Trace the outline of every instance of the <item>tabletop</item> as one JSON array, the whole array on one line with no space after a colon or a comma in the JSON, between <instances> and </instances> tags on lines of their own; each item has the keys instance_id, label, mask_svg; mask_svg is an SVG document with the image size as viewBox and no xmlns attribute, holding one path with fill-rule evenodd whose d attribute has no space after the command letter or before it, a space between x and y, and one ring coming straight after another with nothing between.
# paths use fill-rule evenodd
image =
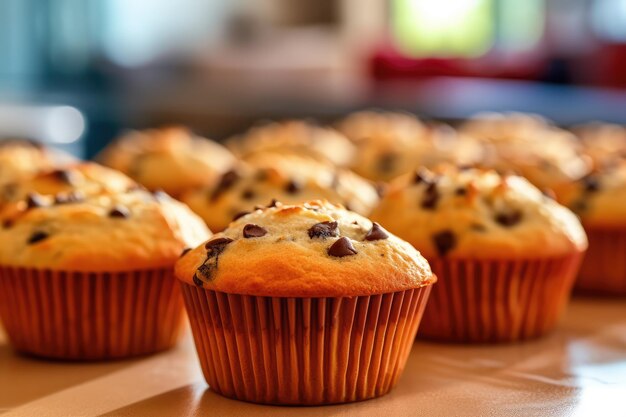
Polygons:
<instances>
[{"instance_id":1,"label":"tabletop","mask_svg":"<svg viewBox=\"0 0 626 417\"><path fill-rule=\"evenodd\" d=\"M333 416L337 417L360 416L552 416L626 416L626 300L578 299L573 301L558 331L541 340L521 344L498 346L466 346L416 342L404 373L395 389L388 395L378 399L345 405L316 407L281 407L256 405L223 398L210 389L203 380L190 335L175 350L146 358L106 363L73 363L44 361L17 355L10 349L0 329L0 412L1 416L140 416L208 415L219 416Z\"/></svg>"}]
</instances>

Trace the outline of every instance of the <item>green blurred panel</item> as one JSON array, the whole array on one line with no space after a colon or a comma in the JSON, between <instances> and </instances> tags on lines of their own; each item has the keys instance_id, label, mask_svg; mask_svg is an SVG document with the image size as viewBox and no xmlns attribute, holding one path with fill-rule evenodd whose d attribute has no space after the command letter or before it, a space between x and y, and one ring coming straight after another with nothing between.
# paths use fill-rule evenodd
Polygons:
<instances>
[{"instance_id":1,"label":"green blurred panel","mask_svg":"<svg viewBox=\"0 0 626 417\"><path fill-rule=\"evenodd\" d=\"M493 0L393 0L392 5L392 31L396 45L400 51L410 56L420 57L427 56L462 56L467 57L478 56L488 51L494 42L494 13Z\"/></svg>"}]
</instances>

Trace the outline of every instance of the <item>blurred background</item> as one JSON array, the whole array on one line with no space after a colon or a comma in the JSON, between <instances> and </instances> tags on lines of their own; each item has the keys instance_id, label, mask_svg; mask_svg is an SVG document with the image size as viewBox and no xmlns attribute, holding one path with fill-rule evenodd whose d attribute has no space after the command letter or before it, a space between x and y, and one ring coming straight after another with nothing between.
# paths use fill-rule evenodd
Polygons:
<instances>
[{"instance_id":1,"label":"blurred background","mask_svg":"<svg viewBox=\"0 0 626 417\"><path fill-rule=\"evenodd\" d=\"M0 0L0 136L26 136L53 143L82 156L91 156L123 129L182 122L202 134L218 140L248 127L254 120L310 117L329 122L352 110L373 107L410 111L425 117L454 121L483 110L512 110L537 112L565 125L592 120L626 123L626 0L229 0Z\"/></svg>"}]
</instances>

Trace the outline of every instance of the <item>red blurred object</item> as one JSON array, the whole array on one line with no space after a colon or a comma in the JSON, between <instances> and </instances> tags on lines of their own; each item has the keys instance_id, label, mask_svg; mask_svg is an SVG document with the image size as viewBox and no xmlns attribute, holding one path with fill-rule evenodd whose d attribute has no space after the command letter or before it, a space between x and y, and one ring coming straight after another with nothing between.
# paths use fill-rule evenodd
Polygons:
<instances>
[{"instance_id":1,"label":"red blurred object","mask_svg":"<svg viewBox=\"0 0 626 417\"><path fill-rule=\"evenodd\" d=\"M404 55L390 44L385 44L374 51L369 61L369 71L373 78L382 80L402 78L422 79L440 76L493 78L510 79L535 80L540 79L546 70L547 61L541 52L510 54L499 53L493 50L483 56L475 58L413 58Z\"/></svg>"}]
</instances>

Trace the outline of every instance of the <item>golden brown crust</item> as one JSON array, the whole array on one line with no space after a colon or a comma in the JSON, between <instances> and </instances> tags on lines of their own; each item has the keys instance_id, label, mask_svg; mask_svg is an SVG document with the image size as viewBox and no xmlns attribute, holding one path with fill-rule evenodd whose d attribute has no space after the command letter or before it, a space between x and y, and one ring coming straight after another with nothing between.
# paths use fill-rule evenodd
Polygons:
<instances>
[{"instance_id":1,"label":"golden brown crust","mask_svg":"<svg viewBox=\"0 0 626 417\"><path fill-rule=\"evenodd\" d=\"M75 201L57 202L53 196L31 196L28 201L21 201L10 217L4 217L0 235L0 264L25 267L86 272L121 271L155 268L173 265L184 248L194 246L211 235L204 223L185 206L162 193L154 195L142 189L118 194L102 194Z\"/></svg>"},{"instance_id":2,"label":"golden brown crust","mask_svg":"<svg viewBox=\"0 0 626 417\"><path fill-rule=\"evenodd\" d=\"M372 223L364 217L325 202L313 201L302 205L292 206L279 204L275 207L260 209L234 222L222 233L216 234L207 242L182 257L176 265L176 277L188 283L223 292L261 296L286 297L334 297L378 294L416 288L433 283L435 279L427 262L412 246L390 234L379 231L372 236Z\"/></svg>"},{"instance_id":3,"label":"golden brown crust","mask_svg":"<svg viewBox=\"0 0 626 417\"><path fill-rule=\"evenodd\" d=\"M23 139L5 139L0 141L0 186L27 179L42 170L48 170L74 159L58 151L47 148L37 142Z\"/></svg>"},{"instance_id":4,"label":"golden brown crust","mask_svg":"<svg viewBox=\"0 0 626 417\"><path fill-rule=\"evenodd\" d=\"M234 157L226 148L215 142L196 136L186 128L178 126L164 128L133 131L116 140L101 152L97 159L105 165L123 172L151 190L163 190L172 195L179 195L186 190L211 184L233 165L236 161Z\"/></svg>"},{"instance_id":5,"label":"golden brown crust","mask_svg":"<svg viewBox=\"0 0 626 417\"><path fill-rule=\"evenodd\" d=\"M386 136L373 136L362 139L359 143L357 154L352 164L352 169L358 174L373 181L388 181L401 175L421 167L432 168L442 163L451 163L461 165L473 165L483 160L483 149L476 140L460 134L450 126L444 125L428 125L419 130L419 135L408 137L390 135Z\"/></svg>"},{"instance_id":6,"label":"golden brown crust","mask_svg":"<svg viewBox=\"0 0 626 417\"><path fill-rule=\"evenodd\" d=\"M563 255L586 249L587 243L585 234L575 215L542 193L523 178L515 176L500 176L495 171L474 169L459 169L451 167L442 167L434 172L425 170L399 178L392 183L388 191L372 214L372 219L384 225L387 229L415 245L426 257L445 256L458 258L505 259L514 258L526 258Z\"/></svg>"},{"instance_id":7,"label":"golden brown crust","mask_svg":"<svg viewBox=\"0 0 626 417\"><path fill-rule=\"evenodd\" d=\"M355 151L354 145L343 135L331 128L319 126L300 120L290 120L282 122L273 122L265 125L254 127L244 134L230 139L226 144L237 156L244 159L249 155L260 152L275 152L302 155L330 162L337 166L347 166L352 159Z\"/></svg>"},{"instance_id":8,"label":"golden brown crust","mask_svg":"<svg viewBox=\"0 0 626 417\"><path fill-rule=\"evenodd\" d=\"M79 193L83 197L111 193L119 193L138 186L136 182L120 172L89 162L67 164L61 168L42 171L30 178L25 180L0 186L0 206L24 200L30 192L42 195L55 196L61 194L61 197L70 193Z\"/></svg>"},{"instance_id":9,"label":"golden brown crust","mask_svg":"<svg viewBox=\"0 0 626 417\"><path fill-rule=\"evenodd\" d=\"M532 183L541 189L558 187L580 178L587 174L591 167L591 161L581 151L579 142L574 135L553 125L538 115L519 113L485 113L474 116L461 127L462 132L481 141L487 151L486 159L480 165L495 169L502 173L515 172L525 177Z\"/></svg>"},{"instance_id":10,"label":"golden brown crust","mask_svg":"<svg viewBox=\"0 0 626 417\"><path fill-rule=\"evenodd\" d=\"M314 199L325 199L334 203L342 204L361 214L368 214L378 201L377 192L371 184L350 171L335 167L331 164L298 155L270 153L258 153L248 159L249 165L228 173L214 186L185 193L181 198L192 210L203 218L212 230L219 231L227 227L234 217L242 213L252 211L256 205L266 206L273 198L290 205Z\"/></svg>"}]
</instances>

